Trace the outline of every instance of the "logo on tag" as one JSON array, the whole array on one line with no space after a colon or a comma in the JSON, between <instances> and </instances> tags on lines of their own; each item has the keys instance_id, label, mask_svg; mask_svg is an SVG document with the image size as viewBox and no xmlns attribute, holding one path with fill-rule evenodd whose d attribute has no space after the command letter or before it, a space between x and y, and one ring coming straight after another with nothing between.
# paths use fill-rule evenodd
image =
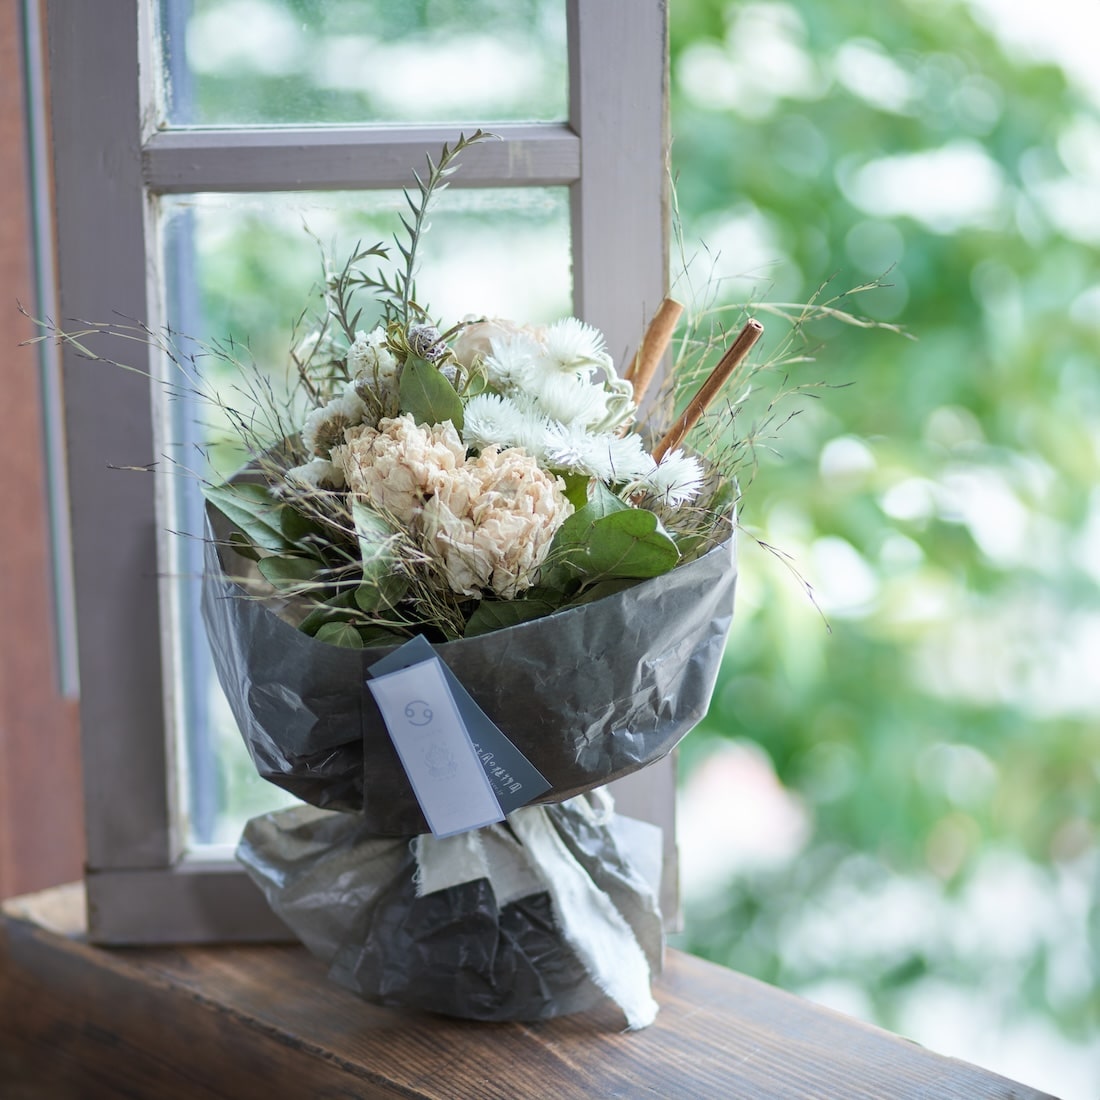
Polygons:
<instances>
[{"instance_id":1,"label":"logo on tag","mask_svg":"<svg viewBox=\"0 0 1100 1100\"><path fill-rule=\"evenodd\" d=\"M366 683L375 699L415 795L434 835L444 837L501 821L505 817L463 721L437 657L372 679Z\"/></svg>"}]
</instances>

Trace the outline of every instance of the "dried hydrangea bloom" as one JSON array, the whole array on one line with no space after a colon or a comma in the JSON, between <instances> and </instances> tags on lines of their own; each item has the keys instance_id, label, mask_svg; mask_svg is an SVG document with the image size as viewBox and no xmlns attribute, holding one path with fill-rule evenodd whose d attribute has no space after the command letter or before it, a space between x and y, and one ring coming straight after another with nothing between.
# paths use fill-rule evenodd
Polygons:
<instances>
[{"instance_id":1,"label":"dried hydrangea bloom","mask_svg":"<svg viewBox=\"0 0 1100 1100\"><path fill-rule=\"evenodd\" d=\"M507 599L513 598L533 584L557 530L574 509L563 494L564 482L542 470L534 459L516 447L501 451L491 447L440 482L433 497L426 502L418 523L424 547L438 557L450 587L459 594L476 597L488 593Z\"/></svg>"},{"instance_id":2,"label":"dried hydrangea bloom","mask_svg":"<svg viewBox=\"0 0 1100 1100\"><path fill-rule=\"evenodd\" d=\"M406 414L395 418L383 418L376 429L365 426L346 432L346 446L337 453L349 490L363 496L373 507L404 525L410 525L425 501L446 477L464 462L465 447L450 421L430 427L416 425L411 415Z\"/></svg>"},{"instance_id":3,"label":"dried hydrangea bloom","mask_svg":"<svg viewBox=\"0 0 1100 1100\"><path fill-rule=\"evenodd\" d=\"M362 424L367 414L366 406L349 384L342 394L325 405L310 411L301 430L302 443L308 453L322 459L329 459L333 448L343 444L346 430Z\"/></svg>"}]
</instances>

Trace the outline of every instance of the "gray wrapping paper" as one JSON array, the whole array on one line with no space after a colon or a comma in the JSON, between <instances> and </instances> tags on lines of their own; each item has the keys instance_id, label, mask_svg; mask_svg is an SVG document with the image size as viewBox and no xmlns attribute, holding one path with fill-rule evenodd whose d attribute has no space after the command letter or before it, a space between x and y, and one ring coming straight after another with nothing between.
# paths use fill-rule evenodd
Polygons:
<instances>
[{"instance_id":1,"label":"gray wrapping paper","mask_svg":"<svg viewBox=\"0 0 1100 1100\"><path fill-rule=\"evenodd\" d=\"M732 537L692 562L604 599L486 635L435 645L436 651L488 715L552 785L538 802L559 802L630 773L665 756L706 713L732 617L736 572ZM265 601L245 592L236 581L251 565L214 539L207 539L202 606L217 673L259 775L318 807L357 813L367 835L412 836L428 829L372 697L363 687L369 666L393 648L351 650L318 642L279 617Z\"/></svg>"},{"instance_id":2,"label":"gray wrapping paper","mask_svg":"<svg viewBox=\"0 0 1100 1100\"><path fill-rule=\"evenodd\" d=\"M312 952L329 964L332 979L370 1001L485 1021L536 1020L591 1008L607 1000L571 947L544 889L513 900L498 901L490 879L481 878L418 896L414 847L407 838L376 838L361 816L296 807L252 819L246 827L237 855L274 910ZM654 973L660 970L663 942L653 887L633 867L647 863L646 843L627 827L628 819L593 814L576 800L547 808L551 825L594 886L610 898Z\"/></svg>"}]
</instances>

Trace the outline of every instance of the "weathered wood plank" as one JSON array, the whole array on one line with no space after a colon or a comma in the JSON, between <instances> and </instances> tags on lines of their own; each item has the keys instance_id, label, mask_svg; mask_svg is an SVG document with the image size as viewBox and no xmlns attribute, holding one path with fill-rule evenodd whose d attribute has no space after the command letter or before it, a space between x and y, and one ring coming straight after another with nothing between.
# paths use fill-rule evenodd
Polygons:
<instances>
[{"instance_id":1,"label":"weathered wood plank","mask_svg":"<svg viewBox=\"0 0 1100 1100\"><path fill-rule=\"evenodd\" d=\"M5 1096L268 1097L399 1097L429 1100L513 1100L524 1097L726 1097L759 1100L835 1097L852 1100L1041 1100L1044 1094L912 1044L705 962L673 951L655 990L662 1009L655 1026L640 1033L623 1033L616 1012L597 1012L535 1025L483 1025L377 1008L326 982L322 967L299 947L245 946L104 950L80 941L79 893L70 890L21 899L6 906L0 921L0 1079L12 1082Z\"/></svg>"}]
</instances>

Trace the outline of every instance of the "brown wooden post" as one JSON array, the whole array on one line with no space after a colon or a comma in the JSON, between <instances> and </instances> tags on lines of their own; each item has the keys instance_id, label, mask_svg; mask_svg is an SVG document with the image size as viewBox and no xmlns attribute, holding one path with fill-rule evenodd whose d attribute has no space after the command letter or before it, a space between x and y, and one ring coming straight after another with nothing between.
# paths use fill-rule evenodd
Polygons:
<instances>
[{"instance_id":1,"label":"brown wooden post","mask_svg":"<svg viewBox=\"0 0 1100 1100\"><path fill-rule=\"evenodd\" d=\"M36 349L16 346L35 332L17 309L17 301L35 307L20 4L0 4L0 197L0 317L5 335L0 363L0 407L5 413L0 439L4 518L0 530L0 898L37 890L80 877L83 860L83 816L75 703L63 699L58 685L41 398Z\"/></svg>"}]
</instances>

